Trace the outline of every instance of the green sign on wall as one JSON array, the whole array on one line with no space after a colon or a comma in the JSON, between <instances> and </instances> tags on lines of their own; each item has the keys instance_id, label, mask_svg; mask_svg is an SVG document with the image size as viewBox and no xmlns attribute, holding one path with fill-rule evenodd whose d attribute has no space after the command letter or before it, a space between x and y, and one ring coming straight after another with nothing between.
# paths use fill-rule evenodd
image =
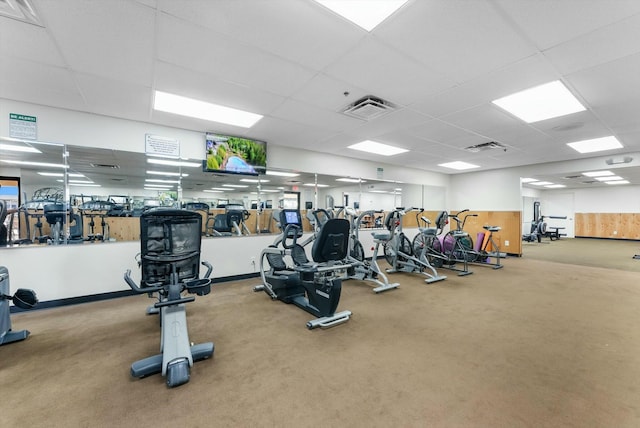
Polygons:
<instances>
[{"instance_id":1,"label":"green sign on wall","mask_svg":"<svg viewBox=\"0 0 640 428\"><path fill-rule=\"evenodd\" d=\"M37 118L33 116L18 114L14 113L10 113L9 117L10 131L10 137L15 138L28 139L37 140Z\"/></svg>"}]
</instances>

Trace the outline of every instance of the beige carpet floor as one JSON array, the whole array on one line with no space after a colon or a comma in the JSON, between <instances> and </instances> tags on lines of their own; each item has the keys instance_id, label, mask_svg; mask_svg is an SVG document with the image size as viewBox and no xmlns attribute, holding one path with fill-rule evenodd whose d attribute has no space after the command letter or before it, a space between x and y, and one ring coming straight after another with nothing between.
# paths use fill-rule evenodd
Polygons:
<instances>
[{"instance_id":1,"label":"beige carpet floor","mask_svg":"<svg viewBox=\"0 0 640 428\"><path fill-rule=\"evenodd\" d=\"M637 269L640 261L632 259L640 244L621 241L566 239L546 244L525 246L524 257L504 260L505 269L495 270L482 266L471 267L475 274L461 278L442 268L448 280L428 285L416 274L392 274L402 287L376 296L367 282L345 281L339 309L350 309L354 315L348 323L328 330L307 330L304 323L312 317L296 307L268 299L267 294L251 292L258 279L218 284L210 294L187 306L190 336L193 342L212 341L217 345L214 358L196 363L189 384L169 390L159 375L135 380L128 375L131 362L159 351L159 320L143 314L149 299L138 296L12 315L14 329L29 329L33 334L25 341L0 347L0 426L9 427L578 427L640 427L640 293ZM605 257L616 253L627 267L601 266ZM592 244L601 248L593 261Z\"/></svg>"}]
</instances>

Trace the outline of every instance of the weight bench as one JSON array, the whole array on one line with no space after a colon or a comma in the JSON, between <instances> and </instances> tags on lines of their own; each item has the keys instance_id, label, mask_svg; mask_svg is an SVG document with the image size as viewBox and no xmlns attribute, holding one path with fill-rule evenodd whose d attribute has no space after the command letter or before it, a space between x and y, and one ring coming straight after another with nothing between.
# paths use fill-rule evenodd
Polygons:
<instances>
[{"instance_id":1,"label":"weight bench","mask_svg":"<svg viewBox=\"0 0 640 428\"><path fill-rule=\"evenodd\" d=\"M546 234L550 239L552 242L555 238L555 240L559 240L561 236L566 236L566 234L564 233L560 233L560 230L564 230L566 228L564 227L555 227L549 226L547 231Z\"/></svg>"}]
</instances>

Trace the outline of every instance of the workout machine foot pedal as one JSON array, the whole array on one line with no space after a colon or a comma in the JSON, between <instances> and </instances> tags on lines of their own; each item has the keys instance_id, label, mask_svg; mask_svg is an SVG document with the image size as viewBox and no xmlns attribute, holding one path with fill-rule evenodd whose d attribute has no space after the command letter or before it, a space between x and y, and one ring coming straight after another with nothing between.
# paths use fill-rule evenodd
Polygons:
<instances>
[{"instance_id":1,"label":"workout machine foot pedal","mask_svg":"<svg viewBox=\"0 0 640 428\"><path fill-rule=\"evenodd\" d=\"M306 324L308 329L313 329L319 327L323 329L327 329L346 322L349 320L352 313L351 311L341 311L343 312L336 313L332 316L323 317L315 319L310 321Z\"/></svg>"},{"instance_id":2,"label":"workout machine foot pedal","mask_svg":"<svg viewBox=\"0 0 640 428\"><path fill-rule=\"evenodd\" d=\"M191 346L191 352L193 361L197 361L201 360L206 359L212 356L214 352L214 344L210 342L198 344Z\"/></svg>"},{"instance_id":3,"label":"workout machine foot pedal","mask_svg":"<svg viewBox=\"0 0 640 428\"><path fill-rule=\"evenodd\" d=\"M489 257L494 257L505 258L507 257L507 253L501 252L488 252L486 255Z\"/></svg>"},{"instance_id":4,"label":"workout machine foot pedal","mask_svg":"<svg viewBox=\"0 0 640 428\"><path fill-rule=\"evenodd\" d=\"M151 356L135 362L131 365L131 373L132 377L142 378L162 372L162 354L158 354Z\"/></svg>"},{"instance_id":5,"label":"workout machine foot pedal","mask_svg":"<svg viewBox=\"0 0 640 428\"><path fill-rule=\"evenodd\" d=\"M437 276L429 278L428 278L424 281L427 283L432 283L444 280L448 277L445 276Z\"/></svg>"},{"instance_id":6,"label":"workout machine foot pedal","mask_svg":"<svg viewBox=\"0 0 640 428\"><path fill-rule=\"evenodd\" d=\"M0 345L8 344L11 343L24 340L29 336L30 332L27 330L22 330L18 331L11 331L7 332L4 336L0 337Z\"/></svg>"},{"instance_id":7,"label":"workout machine foot pedal","mask_svg":"<svg viewBox=\"0 0 640 428\"><path fill-rule=\"evenodd\" d=\"M493 268L494 270L503 268L505 266L501 265L497 265L493 266Z\"/></svg>"},{"instance_id":8,"label":"workout machine foot pedal","mask_svg":"<svg viewBox=\"0 0 640 428\"><path fill-rule=\"evenodd\" d=\"M373 289L373 291L376 293L380 293L389 290L394 289L399 287L399 283L391 283L393 284L388 284L379 286Z\"/></svg>"},{"instance_id":9,"label":"workout machine foot pedal","mask_svg":"<svg viewBox=\"0 0 640 428\"><path fill-rule=\"evenodd\" d=\"M182 357L170 361L167 365L166 378L166 382L168 387L174 387L179 386L188 382L190 378L190 367L188 358Z\"/></svg>"}]
</instances>

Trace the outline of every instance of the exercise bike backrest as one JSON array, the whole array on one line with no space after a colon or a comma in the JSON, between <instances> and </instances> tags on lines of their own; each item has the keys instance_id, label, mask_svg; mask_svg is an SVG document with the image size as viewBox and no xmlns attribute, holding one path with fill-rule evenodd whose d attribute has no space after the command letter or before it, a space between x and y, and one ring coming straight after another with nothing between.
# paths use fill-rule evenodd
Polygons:
<instances>
[{"instance_id":1,"label":"exercise bike backrest","mask_svg":"<svg viewBox=\"0 0 640 428\"><path fill-rule=\"evenodd\" d=\"M401 225L401 219L405 214L404 207L399 207L394 210L390 212L387 216L385 220L385 226L388 230L392 232Z\"/></svg>"},{"instance_id":2,"label":"exercise bike backrest","mask_svg":"<svg viewBox=\"0 0 640 428\"><path fill-rule=\"evenodd\" d=\"M447 211L441 211L438 215L435 222L435 225L437 229L437 233L438 235L443 232L444 228L449 224L448 220L449 216Z\"/></svg>"},{"instance_id":3,"label":"exercise bike backrest","mask_svg":"<svg viewBox=\"0 0 640 428\"><path fill-rule=\"evenodd\" d=\"M350 223L347 219L341 218L334 218L326 222L321 228L315 240L311 251L313 260L318 263L324 263L332 261L337 261L344 260L347 256L348 252Z\"/></svg>"}]
</instances>

